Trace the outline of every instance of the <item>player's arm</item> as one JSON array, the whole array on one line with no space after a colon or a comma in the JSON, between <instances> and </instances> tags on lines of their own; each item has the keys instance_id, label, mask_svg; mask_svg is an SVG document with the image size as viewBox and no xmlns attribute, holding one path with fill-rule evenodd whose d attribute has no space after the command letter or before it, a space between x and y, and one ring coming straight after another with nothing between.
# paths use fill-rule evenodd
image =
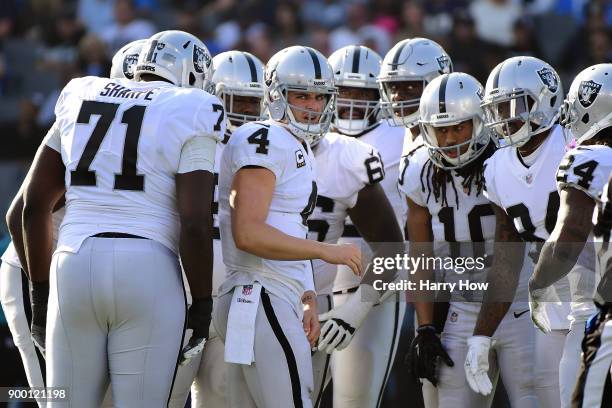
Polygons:
<instances>
[{"instance_id":1,"label":"player's arm","mask_svg":"<svg viewBox=\"0 0 612 408\"><path fill-rule=\"evenodd\" d=\"M284 233L266 223L270 205L272 199L276 181L276 176L272 171L266 168L253 166L245 166L236 172L232 182L230 198L232 233L237 248L263 258L279 260L291 260L322 259L329 263L336 264L344 264L350 267L355 274L361 275L362 271L360 250L354 245L338 245L322 243L317 241L297 238Z\"/></svg>"},{"instance_id":2,"label":"player's arm","mask_svg":"<svg viewBox=\"0 0 612 408\"><path fill-rule=\"evenodd\" d=\"M25 181L20 188L17 194L14 198L6 214L6 220L8 228L14 247L24 271L30 276L27 268L22 229L23 199L23 192ZM62 208L65 203L64 197L62 196L53 209L54 212Z\"/></svg>"},{"instance_id":3,"label":"player's arm","mask_svg":"<svg viewBox=\"0 0 612 408\"><path fill-rule=\"evenodd\" d=\"M496 223L493 264L487 276L488 288L474 328L474 335L491 337L508 311L514 297L523 263L525 246L514 226L512 218L507 215L503 209L491 202L496 218Z\"/></svg>"},{"instance_id":4,"label":"player's arm","mask_svg":"<svg viewBox=\"0 0 612 408\"><path fill-rule=\"evenodd\" d=\"M49 271L53 249L53 232L52 213L57 203L61 200L65 190L64 178L65 168L60 153L44 144L37 152L32 165L22 187L23 195L22 227L23 251L25 255L25 262L32 282L49 282ZM12 225L18 225L14 218L21 203L18 199L11 213Z\"/></svg>"},{"instance_id":5,"label":"player's arm","mask_svg":"<svg viewBox=\"0 0 612 408\"><path fill-rule=\"evenodd\" d=\"M403 236L392 207L385 193L379 183L367 185L359 191L356 205L347 211L359 233L368 243L374 252L374 256L380 256L394 258L398 254L403 254ZM384 282L393 282L397 277L397 271L392 270L376 275L367 270L361 283L372 285L374 280L380 280Z\"/></svg>"},{"instance_id":6,"label":"player's arm","mask_svg":"<svg viewBox=\"0 0 612 408\"><path fill-rule=\"evenodd\" d=\"M320 320L325 322L321 330L322 335L319 341L319 349L330 353L336 350L341 350L348 346L355 332L359 328L374 305L379 301L382 294L374 288L374 281L393 282L396 278L398 272L394 269L385 271L380 275L372 273L371 267L362 279L359 289L354 293L350 294L345 303L334 307L329 311L318 316ZM348 213L361 235L370 245L376 257L389 257L394 259L396 255L403 254L403 238L393 210L380 184L368 184L359 191L356 204Z\"/></svg>"},{"instance_id":7,"label":"player's arm","mask_svg":"<svg viewBox=\"0 0 612 408\"><path fill-rule=\"evenodd\" d=\"M561 190L560 199L560 207L556 224L548 240L544 243L536 266L529 285L530 291L541 289L551 285L569 273L574 266L587 240L592 228L591 220L595 204L594 199L581 190L569 186Z\"/></svg>"},{"instance_id":8,"label":"player's arm","mask_svg":"<svg viewBox=\"0 0 612 408\"><path fill-rule=\"evenodd\" d=\"M433 235L431 223L431 215L427 208L419 205L406 196L408 207L408 216L406 227L410 241L409 253L410 257L434 257L433 244ZM430 293L417 290L409 292L415 295L413 299L406 299L413 303L416 311L419 325L432 325L434 322L434 310L433 299ZM416 287L419 288L419 282L424 281L430 281L434 280L434 273L429 269L423 268L419 268L411 272L411 281L416 283Z\"/></svg>"}]
</instances>

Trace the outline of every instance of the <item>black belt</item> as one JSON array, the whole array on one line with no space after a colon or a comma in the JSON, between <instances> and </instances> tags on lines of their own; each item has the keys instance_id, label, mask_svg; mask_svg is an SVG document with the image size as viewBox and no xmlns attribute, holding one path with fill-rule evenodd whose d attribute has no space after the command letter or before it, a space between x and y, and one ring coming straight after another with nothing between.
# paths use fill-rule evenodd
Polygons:
<instances>
[{"instance_id":1,"label":"black belt","mask_svg":"<svg viewBox=\"0 0 612 408\"><path fill-rule=\"evenodd\" d=\"M102 232L104 233L99 233L92 236L92 237L99 238L123 238L142 239L148 239L143 237L131 234L126 233L110 232Z\"/></svg>"},{"instance_id":2,"label":"black belt","mask_svg":"<svg viewBox=\"0 0 612 408\"><path fill-rule=\"evenodd\" d=\"M355 287L338 291L334 291L333 294L335 295L352 293L356 292L358 290L359 286L357 286Z\"/></svg>"}]
</instances>

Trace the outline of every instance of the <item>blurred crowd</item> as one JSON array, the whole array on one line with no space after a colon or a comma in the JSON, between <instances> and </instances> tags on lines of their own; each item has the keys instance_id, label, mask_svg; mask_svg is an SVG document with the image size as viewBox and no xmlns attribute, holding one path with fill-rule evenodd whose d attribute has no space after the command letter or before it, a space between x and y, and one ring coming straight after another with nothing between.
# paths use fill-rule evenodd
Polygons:
<instances>
[{"instance_id":1,"label":"blurred crowd","mask_svg":"<svg viewBox=\"0 0 612 408\"><path fill-rule=\"evenodd\" d=\"M213 55L233 48L249 51L265 61L278 50L291 45L300 44L312 46L327 55L345 45L362 43L384 55L398 40L419 36L431 38L439 42L451 56L456 71L468 72L484 83L489 72L498 62L512 55L534 55L551 63L559 72L567 88L573 75L586 66L611 60L610 28L612 23L612 0L251 0L1 0L0 5L0 134L4 141L0 154L0 212L4 213L11 198L19 186L35 150L54 118L53 109L60 90L71 78L86 75L108 75L112 55L124 44L135 39L145 38L160 30L176 28L193 33L205 42Z\"/></svg>"}]
</instances>

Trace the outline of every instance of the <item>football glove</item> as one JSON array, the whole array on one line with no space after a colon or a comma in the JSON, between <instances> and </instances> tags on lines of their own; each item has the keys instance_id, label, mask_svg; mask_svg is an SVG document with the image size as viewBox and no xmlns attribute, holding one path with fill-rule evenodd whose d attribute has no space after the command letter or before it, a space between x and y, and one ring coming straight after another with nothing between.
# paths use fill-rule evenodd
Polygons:
<instances>
[{"instance_id":1,"label":"football glove","mask_svg":"<svg viewBox=\"0 0 612 408\"><path fill-rule=\"evenodd\" d=\"M438 383L436 369L439 358L448 366L453 367L454 363L442 345L439 337L436 332L435 326L431 325L421 325L417 330L417 334L411 345L411 352L410 361L412 365L412 371L417 378L425 378L431 382L435 387Z\"/></svg>"},{"instance_id":2,"label":"football glove","mask_svg":"<svg viewBox=\"0 0 612 408\"><path fill-rule=\"evenodd\" d=\"M49 282L34 282L30 281L30 298L32 315L31 326L31 336L34 344L45 356L45 338L47 314L47 307L49 292Z\"/></svg>"},{"instance_id":3,"label":"football glove","mask_svg":"<svg viewBox=\"0 0 612 408\"><path fill-rule=\"evenodd\" d=\"M183 348L179 364L184 365L188 363L195 356L202 352L206 341L209 335L209 328L211 320L211 316L213 303L212 298L208 297L209 298L194 299L192 304L188 312L188 319L187 328L193 330L192 335L187 345Z\"/></svg>"},{"instance_id":4,"label":"football glove","mask_svg":"<svg viewBox=\"0 0 612 408\"><path fill-rule=\"evenodd\" d=\"M488 376L489 364L489 353L492 343L492 338L485 336L472 336L467 340L468 346L468 350L464 366L467 381L471 389L475 392L486 396L490 394L493 388L492 383Z\"/></svg>"},{"instance_id":5,"label":"football glove","mask_svg":"<svg viewBox=\"0 0 612 408\"><path fill-rule=\"evenodd\" d=\"M377 291L371 285L360 285L359 289L354 293L348 296L347 301L325 313L319 315L319 321L325 321L321 330L321 334L317 348L330 354L335 350L342 350L348 346L355 332L361 325L369 312L380 297Z\"/></svg>"}]
</instances>

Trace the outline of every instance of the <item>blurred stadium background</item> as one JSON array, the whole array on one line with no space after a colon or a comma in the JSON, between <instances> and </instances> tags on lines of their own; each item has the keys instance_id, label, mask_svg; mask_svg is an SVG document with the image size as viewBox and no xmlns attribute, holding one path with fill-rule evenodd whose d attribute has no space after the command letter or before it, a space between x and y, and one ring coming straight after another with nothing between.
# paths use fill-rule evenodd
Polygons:
<instances>
[{"instance_id":1,"label":"blurred stadium background","mask_svg":"<svg viewBox=\"0 0 612 408\"><path fill-rule=\"evenodd\" d=\"M453 61L455 70L472 74L484 84L491 69L501 60L514 55L533 55L548 61L558 70L566 89L574 75L586 66L611 60L612 0L336 0L0 0L0 213L4 214L21 183L36 149L54 118L53 107L61 89L72 77L109 74L111 56L124 44L165 29L180 29L193 33L204 41L213 55L231 49L248 50L266 62L277 50L297 44L309 45L328 55L338 48L352 44L364 44L384 55L398 40L420 36L436 40L446 49ZM388 387L384 407L406 406L406 401L417 404L401 361L409 344L412 321L409 316L393 374ZM0 386L27 385L20 360L0 312ZM0 251L8 244L6 225L2 222L0 226Z\"/></svg>"}]
</instances>

